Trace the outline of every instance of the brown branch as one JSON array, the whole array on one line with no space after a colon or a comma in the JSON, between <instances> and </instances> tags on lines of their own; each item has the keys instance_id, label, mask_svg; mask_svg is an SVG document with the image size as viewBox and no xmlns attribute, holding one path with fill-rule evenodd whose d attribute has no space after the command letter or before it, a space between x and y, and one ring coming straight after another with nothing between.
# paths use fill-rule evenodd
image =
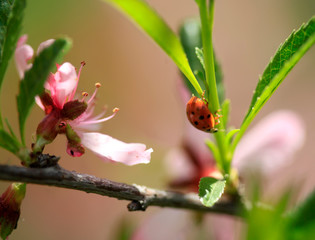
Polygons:
<instances>
[{"instance_id":1,"label":"brown branch","mask_svg":"<svg viewBox=\"0 0 315 240\"><path fill-rule=\"evenodd\" d=\"M196 193L189 193L185 194L176 192L159 190L137 185L131 185L120 183L86 174L82 174L72 171L65 170L59 166L39 169L5 165L0 165L0 180L4 180L11 181L31 183L73 189L89 193L93 193L119 199L132 201L128 206L129 211L145 210L149 206L155 206L177 208L187 209L208 212L222 213L236 216L240 216L240 210L238 203L231 201L221 201L210 208L203 206L200 202Z\"/></svg>"}]
</instances>

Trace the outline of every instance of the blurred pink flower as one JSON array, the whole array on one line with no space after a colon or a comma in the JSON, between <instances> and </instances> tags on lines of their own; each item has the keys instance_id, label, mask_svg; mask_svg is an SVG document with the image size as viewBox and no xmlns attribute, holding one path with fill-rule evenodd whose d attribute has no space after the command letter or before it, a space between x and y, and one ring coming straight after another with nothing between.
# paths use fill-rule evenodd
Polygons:
<instances>
[{"instance_id":1,"label":"blurred pink flower","mask_svg":"<svg viewBox=\"0 0 315 240\"><path fill-rule=\"evenodd\" d=\"M257 169L263 174L271 174L276 170L291 162L296 151L302 147L305 137L305 128L300 116L290 111L283 110L272 113L264 118L254 127L244 135L237 147L233 158L232 165L241 174L249 170ZM203 176L208 173L213 173L215 166L215 162L209 150L203 142L209 135L195 130L190 126L188 126L188 133L183 144L182 148L171 150L166 159L168 167L167 168L175 178L174 182L180 182L189 179L193 182L193 179Z\"/></svg>"},{"instance_id":2,"label":"blurred pink flower","mask_svg":"<svg viewBox=\"0 0 315 240\"><path fill-rule=\"evenodd\" d=\"M68 140L67 147L67 153L74 157L78 157L85 153L84 147L88 148L105 161L118 162L128 165L133 165L141 163L149 163L153 151L151 148L147 150L145 144L133 143L125 143L109 136L95 132L87 132L87 130L95 130L99 128L99 124L113 118L119 109L115 108L111 116L103 118L106 112L105 110L97 116L93 116L95 102L95 98L98 88L102 85L95 83L96 88L92 96L86 101L88 95L86 92L82 93L82 99L75 99L75 97L82 67L86 64L82 62L77 76L75 68L71 63L66 62L61 65L57 65L57 70L55 74L51 73L45 84L46 91L40 96L36 98L36 103L44 110L46 115L37 128L37 140L33 148L35 152L41 152L44 146L54 140L58 134L65 134ZM30 46L25 44L27 36L23 35L18 42L15 54L16 64L21 78L24 78L24 72L30 69L33 65L26 62L33 56L33 50ZM53 40L49 40L42 43L39 47L37 53L39 53L46 47L52 44Z\"/></svg>"},{"instance_id":3,"label":"blurred pink flower","mask_svg":"<svg viewBox=\"0 0 315 240\"><path fill-rule=\"evenodd\" d=\"M16 65L19 75L20 79L24 79L24 73L32 67L32 63L28 63L28 61L32 59L34 54L34 51L32 47L26 43L28 36L26 35L22 35L19 39L17 43L17 46L15 52L15 61ZM53 39L50 39L40 44L37 51L37 55L45 48L51 45L54 41Z\"/></svg>"},{"instance_id":4,"label":"blurred pink flower","mask_svg":"<svg viewBox=\"0 0 315 240\"><path fill-rule=\"evenodd\" d=\"M235 153L232 164L238 171L241 175L253 169L260 172L265 175L270 174L291 162L295 152L299 150L303 144L305 137L305 127L300 117L293 112L284 110L272 113L263 119L244 136L238 146ZM200 177L212 175L215 173L215 162L208 149L204 143L204 139L210 136L188 126L188 133L181 148L171 150L166 159L167 166L174 178L171 183L172 186L181 187L187 187L192 191L197 191ZM161 210L159 214L160 221L156 221L156 216L145 220L145 221L134 234L133 240L162 239L170 239L178 234L176 239L188 239L180 234L188 230L187 223L194 216L186 211L180 211L174 212L167 210ZM204 218L204 222L207 226L206 229L212 229L210 236L217 240L228 240L237 239L236 226L240 223L234 218L229 216L208 214ZM162 217L171 223L166 226ZM159 231L154 231L154 229L159 229ZM160 238L162 233L164 238Z\"/></svg>"}]
</instances>

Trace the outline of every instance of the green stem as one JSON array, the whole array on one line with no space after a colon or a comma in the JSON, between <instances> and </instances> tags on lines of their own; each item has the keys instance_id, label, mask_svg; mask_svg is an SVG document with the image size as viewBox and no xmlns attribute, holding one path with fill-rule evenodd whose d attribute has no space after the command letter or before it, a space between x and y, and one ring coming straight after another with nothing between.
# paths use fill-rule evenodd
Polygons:
<instances>
[{"instance_id":1,"label":"green stem","mask_svg":"<svg viewBox=\"0 0 315 240\"><path fill-rule=\"evenodd\" d=\"M220 108L220 105L217 90L215 73L214 58L213 54L212 33L213 22L214 10L214 0L209 0L209 11L208 13L207 0L200 0L199 3L200 16L201 20L202 34L203 49L204 55L205 68L205 72L207 84L209 88L206 93L206 97L208 101L210 111L213 113L217 112ZM229 161L227 161L226 153L225 138L224 128L223 123L219 123L218 126L219 131L214 134L218 147L220 155L220 158L216 160L218 164L224 172L224 174L229 174L230 170L230 166Z\"/></svg>"}]
</instances>

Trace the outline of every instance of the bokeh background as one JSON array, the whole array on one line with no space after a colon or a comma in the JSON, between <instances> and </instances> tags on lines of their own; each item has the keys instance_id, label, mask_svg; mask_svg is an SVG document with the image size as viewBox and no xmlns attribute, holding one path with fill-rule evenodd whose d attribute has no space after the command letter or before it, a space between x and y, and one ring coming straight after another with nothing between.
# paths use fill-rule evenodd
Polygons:
<instances>
[{"instance_id":1,"label":"bokeh background","mask_svg":"<svg viewBox=\"0 0 315 240\"><path fill-rule=\"evenodd\" d=\"M151 164L129 167L118 164L104 163L88 151L82 158L71 158L65 154L66 142L62 136L45 150L62 157L60 163L62 167L122 182L141 184L164 189L169 178L163 157L170 149L179 145L185 130L184 125L186 121L184 106L180 101L177 86L179 75L176 66L159 47L125 17L110 6L99 0L28 0L23 32L29 35L28 43L36 49L39 43L48 39L66 35L73 40L73 47L65 59L78 67L83 59L87 63L81 76L79 90L93 92L95 82L99 82L103 85L99 92L99 107L105 104L110 108L119 107L121 110L117 116L103 125L103 132L126 142L143 142L154 149ZM227 97L232 101L231 124L239 127L246 112L259 76L280 44L291 32L309 19L315 12L315 2L311 0L290 0L240 1L227 0L216 1L214 35L214 40L217 56L223 67ZM151 207L145 212L128 213L126 207L128 202L76 191L36 185L28 185L27 194L22 206L22 214L17 228L9 239L44 239L48 240L63 239L91 239L96 240L113 239L117 228L122 219L128 218L132 226L136 226L160 209ZM268 180L270 194L277 194L283 187L299 183L298 199L303 199L313 189L315 181L314 169L315 165L314 130L315 115L314 111L315 95L315 50L313 47L296 66L260 113L254 123L270 112L280 109L294 110L303 117L307 130L307 141L302 150L298 152L293 163ZM194 0L147 0L161 14L176 32L183 19L199 14ZM12 61L6 77L2 93L2 111L17 131L17 114L15 108L15 97L17 93L18 76ZM29 145L37 125L44 114L35 106L27 123L26 134ZM1 163L20 164L13 155L1 150ZM8 186L8 182L0 182L2 192Z\"/></svg>"}]
</instances>

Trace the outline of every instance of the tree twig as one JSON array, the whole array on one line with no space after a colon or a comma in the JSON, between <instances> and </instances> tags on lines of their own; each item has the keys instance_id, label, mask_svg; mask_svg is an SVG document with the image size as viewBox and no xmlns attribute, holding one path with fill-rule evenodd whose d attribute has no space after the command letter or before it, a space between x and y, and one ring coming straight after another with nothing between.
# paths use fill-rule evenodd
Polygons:
<instances>
[{"instance_id":1,"label":"tree twig","mask_svg":"<svg viewBox=\"0 0 315 240\"><path fill-rule=\"evenodd\" d=\"M83 191L89 193L93 193L118 199L132 201L128 205L128 210L131 211L144 210L149 206L155 206L177 208L187 209L207 212L222 213L236 216L240 216L240 209L238 203L231 201L221 201L210 208L203 206L200 202L197 194L193 193L182 193L170 191L164 191L137 185L130 185L96 177L91 175L78 173L74 171L68 171L58 166L46 168L30 168L5 165L0 165L0 180L31 183L65 188Z\"/></svg>"}]
</instances>

